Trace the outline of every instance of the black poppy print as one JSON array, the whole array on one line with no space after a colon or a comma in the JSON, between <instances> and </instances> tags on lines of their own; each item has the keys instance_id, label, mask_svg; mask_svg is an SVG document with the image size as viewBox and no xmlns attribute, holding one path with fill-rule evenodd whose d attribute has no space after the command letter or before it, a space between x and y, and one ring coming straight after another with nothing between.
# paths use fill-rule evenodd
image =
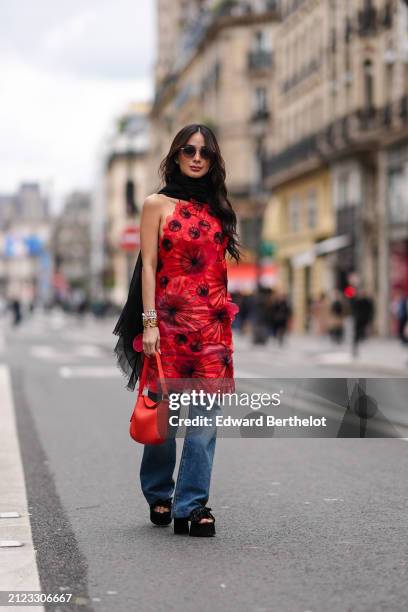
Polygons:
<instances>
[{"instance_id":1,"label":"black poppy print","mask_svg":"<svg viewBox=\"0 0 408 612\"><path fill-rule=\"evenodd\" d=\"M167 237L164 237L162 240L162 246L165 251L169 251L172 249L173 245L173 243L171 239Z\"/></svg>"},{"instance_id":2,"label":"black poppy print","mask_svg":"<svg viewBox=\"0 0 408 612\"><path fill-rule=\"evenodd\" d=\"M179 220L175 219L173 219L169 222L168 226L170 231L173 232L177 232L181 230L182 226L182 225Z\"/></svg>"},{"instance_id":3,"label":"black poppy print","mask_svg":"<svg viewBox=\"0 0 408 612\"><path fill-rule=\"evenodd\" d=\"M225 258L225 236L220 219L210 208L210 203L192 200L178 200L172 214L168 216L158 248L158 258L155 294L155 303L158 315L162 364L166 378L192 379L197 377L200 381L226 381L222 389L228 392L235 392L234 374L232 357L233 349L231 324L239 309L233 302L227 288L227 270ZM147 384L152 390L157 390L157 371L152 360L148 365Z\"/></svg>"},{"instance_id":4,"label":"black poppy print","mask_svg":"<svg viewBox=\"0 0 408 612\"><path fill-rule=\"evenodd\" d=\"M197 286L196 291L197 295L198 295L201 297L207 297L209 294L209 287L208 283L201 283Z\"/></svg>"},{"instance_id":5,"label":"black poppy print","mask_svg":"<svg viewBox=\"0 0 408 612\"><path fill-rule=\"evenodd\" d=\"M194 339L190 344L190 348L192 352L197 353L203 350L203 344L201 340L199 339Z\"/></svg>"},{"instance_id":6,"label":"black poppy print","mask_svg":"<svg viewBox=\"0 0 408 612\"><path fill-rule=\"evenodd\" d=\"M180 209L180 214L183 218L187 219L191 217L191 213L186 206L182 206Z\"/></svg>"},{"instance_id":7,"label":"black poppy print","mask_svg":"<svg viewBox=\"0 0 408 612\"><path fill-rule=\"evenodd\" d=\"M196 226L190 226L188 230L189 236L193 239L195 240L199 238L200 236L200 231L198 227Z\"/></svg>"},{"instance_id":8,"label":"black poppy print","mask_svg":"<svg viewBox=\"0 0 408 612\"><path fill-rule=\"evenodd\" d=\"M198 224L200 229L206 231L208 231L211 227L210 223L206 220L205 219L201 219Z\"/></svg>"},{"instance_id":9,"label":"black poppy print","mask_svg":"<svg viewBox=\"0 0 408 612\"><path fill-rule=\"evenodd\" d=\"M168 283L169 283L169 278L166 276L162 276L160 277L159 278L159 284L160 288L166 288Z\"/></svg>"},{"instance_id":10,"label":"black poppy print","mask_svg":"<svg viewBox=\"0 0 408 612\"><path fill-rule=\"evenodd\" d=\"M180 346L186 345L188 341L188 337L186 334L180 333L176 333L174 339L175 337L175 343Z\"/></svg>"}]
</instances>

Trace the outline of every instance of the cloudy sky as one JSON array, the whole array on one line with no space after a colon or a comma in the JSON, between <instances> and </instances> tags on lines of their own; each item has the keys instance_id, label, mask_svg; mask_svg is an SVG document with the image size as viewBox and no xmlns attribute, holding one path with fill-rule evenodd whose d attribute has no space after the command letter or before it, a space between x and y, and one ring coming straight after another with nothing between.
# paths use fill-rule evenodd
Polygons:
<instances>
[{"instance_id":1,"label":"cloudy sky","mask_svg":"<svg viewBox=\"0 0 408 612\"><path fill-rule=\"evenodd\" d=\"M0 193L14 192L21 181L40 181L52 195L54 211L59 209L65 194L75 188L92 188L95 178L100 145L110 128L115 117L133 101L150 100L153 94L153 71L155 55L155 0L12 0L0 0Z\"/></svg>"}]
</instances>

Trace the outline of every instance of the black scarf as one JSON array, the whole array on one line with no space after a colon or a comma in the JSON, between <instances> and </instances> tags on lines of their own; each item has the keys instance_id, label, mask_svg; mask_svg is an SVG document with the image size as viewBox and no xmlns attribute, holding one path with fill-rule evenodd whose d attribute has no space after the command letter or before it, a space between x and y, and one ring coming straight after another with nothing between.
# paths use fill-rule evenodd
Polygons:
<instances>
[{"instance_id":1,"label":"black scarf","mask_svg":"<svg viewBox=\"0 0 408 612\"><path fill-rule=\"evenodd\" d=\"M133 348L133 340L135 336L143 332L142 314L143 310L142 289L142 259L140 250L135 266L130 285L127 300L113 331L119 338L114 350L118 366L128 381L126 388L133 391L140 374L142 366L142 352L135 352ZM188 201L194 199L200 202L208 202L212 208L214 204L214 191L208 174L198 178L186 176L179 169L158 193Z\"/></svg>"},{"instance_id":2,"label":"black scarf","mask_svg":"<svg viewBox=\"0 0 408 612\"><path fill-rule=\"evenodd\" d=\"M214 202L214 192L208 171L206 175L197 178L188 176L181 172L178 167L178 171L173 175L171 179L158 193L181 199L189 200L192 198L200 202L207 202L212 206Z\"/></svg>"}]
</instances>

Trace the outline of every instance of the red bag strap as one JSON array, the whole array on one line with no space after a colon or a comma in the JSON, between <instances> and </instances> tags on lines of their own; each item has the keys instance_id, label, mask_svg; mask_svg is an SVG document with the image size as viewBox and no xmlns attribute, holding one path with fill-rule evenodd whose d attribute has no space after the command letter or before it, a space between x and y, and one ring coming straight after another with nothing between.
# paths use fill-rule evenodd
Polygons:
<instances>
[{"instance_id":1,"label":"red bag strap","mask_svg":"<svg viewBox=\"0 0 408 612\"><path fill-rule=\"evenodd\" d=\"M149 358L144 355L144 361L141 375L139 384L138 397L141 395L145 385L149 360ZM162 379L162 383L165 395L169 396L168 395L168 390L166 382L164 380L165 377L159 352L157 350L155 353L159 374L159 378Z\"/></svg>"}]
</instances>

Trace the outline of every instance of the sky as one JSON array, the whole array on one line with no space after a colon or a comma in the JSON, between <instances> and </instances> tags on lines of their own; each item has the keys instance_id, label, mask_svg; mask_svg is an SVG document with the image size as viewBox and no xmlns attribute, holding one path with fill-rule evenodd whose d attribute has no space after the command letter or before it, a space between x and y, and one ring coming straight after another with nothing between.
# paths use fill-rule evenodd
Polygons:
<instances>
[{"instance_id":1,"label":"sky","mask_svg":"<svg viewBox=\"0 0 408 612\"><path fill-rule=\"evenodd\" d=\"M65 196L74 189L94 189L102 143L111 129L114 119L124 111L130 102L150 100L153 95L153 75L155 56L155 0L0 0L0 193L14 193L22 181L38 181L51 200L52 210L60 210Z\"/></svg>"}]
</instances>

